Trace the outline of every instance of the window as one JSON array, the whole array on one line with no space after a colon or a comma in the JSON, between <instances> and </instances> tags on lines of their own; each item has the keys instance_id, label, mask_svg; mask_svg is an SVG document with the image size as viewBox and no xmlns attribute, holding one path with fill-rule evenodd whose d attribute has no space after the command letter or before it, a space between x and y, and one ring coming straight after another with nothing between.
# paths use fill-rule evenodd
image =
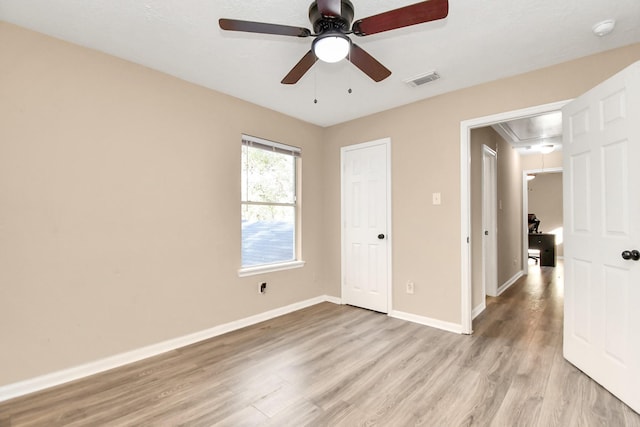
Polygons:
<instances>
[{"instance_id":1,"label":"window","mask_svg":"<svg viewBox=\"0 0 640 427\"><path fill-rule=\"evenodd\" d=\"M242 218L242 264L241 275L301 266L299 260L296 234L298 213L297 175L301 154L300 148L285 145L249 136L243 135L242 142L241 202Z\"/></svg>"}]
</instances>

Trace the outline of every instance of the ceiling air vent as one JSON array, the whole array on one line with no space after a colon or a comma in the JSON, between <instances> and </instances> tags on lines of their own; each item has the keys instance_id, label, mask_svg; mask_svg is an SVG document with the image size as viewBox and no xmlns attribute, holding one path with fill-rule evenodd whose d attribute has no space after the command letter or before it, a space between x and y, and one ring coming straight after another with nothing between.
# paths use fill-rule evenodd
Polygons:
<instances>
[{"instance_id":1,"label":"ceiling air vent","mask_svg":"<svg viewBox=\"0 0 640 427\"><path fill-rule=\"evenodd\" d=\"M435 70L425 74L423 74L403 81L412 87L415 87L437 80L441 77Z\"/></svg>"}]
</instances>

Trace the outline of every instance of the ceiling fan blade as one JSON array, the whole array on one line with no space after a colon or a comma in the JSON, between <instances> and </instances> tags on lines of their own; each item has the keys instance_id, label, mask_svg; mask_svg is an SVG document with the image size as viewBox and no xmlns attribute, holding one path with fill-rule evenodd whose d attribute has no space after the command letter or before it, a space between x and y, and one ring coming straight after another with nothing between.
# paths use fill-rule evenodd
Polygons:
<instances>
[{"instance_id":1,"label":"ceiling fan blade","mask_svg":"<svg viewBox=\"0 0 640 427\"><path fill-rule=\"evenodd\" d=\"M311 49L303 57L291 70L284 78L281 82L283 84L293 84L297 83L304 74L314 65L317 60L317 58Z\"/></svg>"},{"instance_id":2,"label":"ceiling fan blade","mask_svg":"<svg viewBox=\"0 0 640 427\"><path fill-rule=\"evenodd\" d=\"M326 16L337 17L341 16L341 0L317 0L317 4L318 10L322 15Z\"/></svg>"},{"instance_id":3,"label":"ceiling fan blade","mask_svg":"<svg viewBox=\"0 0 640 427\"><path fill-rule=\"evenodd\" d=\"M311 35L310 30L300 27L282 25L266 23L228 19L219 19L219 27L224 30L246 32L279 35L303 37L307 37Z\"/></svg>"},{"instance_id":4,"label":"ceiling fan blade","mask_svg":"<svg viewBox=\"0 0 640 427\"><path fill-rule=\"evenodd\" d=\"M350 53L347 58L357 67L372 79L377 82L381 81L391 75L391 71L389 70L364 50L354 43L352 43Z\"/></svg>"},{"instance_id":5,"label":"ceiling fan blade","mask_svg":"<svg viewBox=\"0 0 640 427\"><path fill-rule=\"evenodd\" d=\"M448 14L448 0L429 0L396 9L376 15L361 19L355 22L352 27L353 33L358 36L364 36L418 24L428 22L445 18Z\"/></svg>"}]
</instances>

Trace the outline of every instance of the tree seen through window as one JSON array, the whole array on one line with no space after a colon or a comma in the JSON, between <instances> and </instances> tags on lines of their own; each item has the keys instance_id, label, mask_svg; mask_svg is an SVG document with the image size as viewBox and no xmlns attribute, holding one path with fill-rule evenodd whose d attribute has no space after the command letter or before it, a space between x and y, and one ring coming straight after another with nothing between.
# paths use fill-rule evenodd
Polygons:
<instances>
[{"instance_id":1,"label":"tree seen through window","mask_svg":"<svg viewBox=\"0 0 640 427\"><path fill-rule=\"evenodd\" d=\"M242 266L247 267L292 261L296 259L295 240L296 216L296 159L295 152L290 153L285 150L275 150L262 144L254 145L242 142Z\"/></svg>"}]
</instances>

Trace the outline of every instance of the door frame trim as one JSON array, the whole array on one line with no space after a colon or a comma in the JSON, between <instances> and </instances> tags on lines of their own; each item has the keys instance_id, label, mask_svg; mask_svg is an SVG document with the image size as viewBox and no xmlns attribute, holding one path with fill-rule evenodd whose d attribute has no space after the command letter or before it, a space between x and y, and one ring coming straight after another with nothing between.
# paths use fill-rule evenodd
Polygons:
<instances>
[{"instance_id":1,"label":"door frame trim","mask_svg":"<svg viewBox=\"0 0 640 427\"><path fill-rule=\"evenodd\" d=\"M571 100L563 100L555 102L471 119L460 122L460 210L461 230L460 235L461 279L461 327L463 335L473 333L472 324L472 294L471 271L471 217L470 210L471 206L470 175L470 139L471 129L487 126L501 122L559 110Z\"/></svg>"},{"instance_id":2,"label":"door frame trim","mask_svg":"<svg viewBox=\"0 0 640 427\"><path fill-rule=\"evenodd\" d=\"M344 153L348 151L366 148L380 145L384 145L386 150L386 209L387 268L387 305L386 314L388 315L393 311L392 290L392 250L393 246L392 219L392 212L391 175L392 171L391 166L391 137L387 137L380 139L341 147L340 152L340 172L341 216L340 228L341 236L341 295L342 303L345 303L344 297L345 293L344 289L345 285L345 258L346 257L344 232L345 218L344 169L345 171L344 157Z\"/></svg>"}]
</instances>

